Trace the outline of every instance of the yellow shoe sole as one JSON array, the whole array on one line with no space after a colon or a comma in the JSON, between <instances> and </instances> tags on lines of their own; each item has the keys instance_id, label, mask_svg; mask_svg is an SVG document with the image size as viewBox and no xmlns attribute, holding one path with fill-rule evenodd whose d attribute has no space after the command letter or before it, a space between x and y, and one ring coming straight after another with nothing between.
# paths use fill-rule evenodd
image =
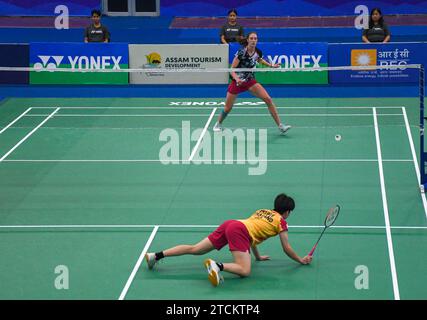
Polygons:
<instances>
[{"instance_id":1,"label":"yellow shoe sole","mask_svg":"<svg viewBox=\"0 0 427 320\"><path fill-rule=\"evenodd\" d=\"M220 278L216 271L211 269L211 271L210 272L208 271L208 279L213 286L216 287L218 286L220 282ZM207 270L208 270L210 269L211 261L211 259L206 259L204 262L204 264Z\"/></svg>"}]
</instances>

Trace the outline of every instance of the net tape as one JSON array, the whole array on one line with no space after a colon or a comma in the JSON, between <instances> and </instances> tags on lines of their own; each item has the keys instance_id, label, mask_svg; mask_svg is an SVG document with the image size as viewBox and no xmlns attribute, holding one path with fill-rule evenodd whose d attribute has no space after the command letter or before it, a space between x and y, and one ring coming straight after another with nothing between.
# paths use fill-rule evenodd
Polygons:
<instances>
[{"instance_id":1,"label":"net tape","mask_svg":"<svg viewBox=\"0 0 427 320\"><path fill-rule=\"evenodd\" d=\"M119 73L121 72L128 73L197 73L201 72L212 73L249 72L308 72L331 71L367 71L372 70L419 69L423 68L421 64L409 64L407 65L397 65L393 66L389 65L379 66L348 66L326 67L298 68L219 68L194 68L190 69L186 68L180 69L148 68L133 68L119 69L115 68L109 69L95 69L77 68L73 69L69 68L48 68L18 67L8 67L0 66L0 71L21 72L90 72Z\"/></svg>"}]
</instances>

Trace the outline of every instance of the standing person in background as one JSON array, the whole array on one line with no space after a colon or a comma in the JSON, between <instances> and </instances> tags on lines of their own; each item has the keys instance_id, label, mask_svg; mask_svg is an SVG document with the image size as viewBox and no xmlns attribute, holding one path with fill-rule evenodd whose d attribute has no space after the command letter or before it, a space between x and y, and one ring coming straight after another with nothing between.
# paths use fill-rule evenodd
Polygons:
<instances>
[{"instance_id":1,"label":"standing person in background","mask_svg":"<svg viewBox=\"0 0 427 320\"><path fill-rule=\"evenodd\" d=\"M390 41L391 34L389 30L388 26L385 22L381 10L378 8L374 8L371 12L369 22L369 29L365 29L363 32L362 39L365 43L378 42L386 43Z\"/></svg>"},{"instance_id":2,"label":"standing person in background","mask_svg":"<svg viewBox=\"0 0 427 320\"><path fill-rule=\"evenodd\" d=\"M100 10L95 9L91 11L91 16L92 24L85 29L85 36L84 41L85 43L92 42L101 42L106 43L110 42L110 34L106 26L102 25L101 24L100 19L101 21L101 14Z\"/></svg>"},{"instance_id":3,"label":"standing person in background","mask_svg":"<svg viewBox=\"0 0 427 320\"><path fill-rule=\"evenodd\" d=\"M236 72L232 71L230 75L231 75L232 80L228 87L224 109L221 112L216 123L213 128L213 132L220 132L223 130L222 123L231 111L236 100L239 94L248 91L253 95L264 101L281 134L285 134L292 127L289 125L285 125L282 123L274 102L268 93L262 85L256 81L254 72ZM272 68L277 68L281 65L267 62L263 59L263 55L261 50L257 48L258 37L256 32L251 32L247 35L247 39L242 41L242 48L236 53L232 63L231 68L255 69L257 64L259 63Z\"/></svg>"},{"instance_id":4,"label":"standing person in background","mask_svg":"<svg viewBox=\"0 0 427 320\"><path fill-rule=\"evenodd\" d=\"M228 12L228 20L226 24L222 26L220 33L220 37L222 45L223 44L227 44L231 42L239 42L243 40L244 38L244 30L242 26L238 24L237 23L237 14L238 16L236 9L233 9Z\"/></svg>"}]
</instances>

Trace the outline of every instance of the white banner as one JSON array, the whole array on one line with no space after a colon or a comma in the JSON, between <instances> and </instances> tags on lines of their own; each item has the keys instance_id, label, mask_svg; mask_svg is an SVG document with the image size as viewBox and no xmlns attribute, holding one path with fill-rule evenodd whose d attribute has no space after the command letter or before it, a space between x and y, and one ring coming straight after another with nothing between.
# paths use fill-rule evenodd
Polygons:
<instances>
[{"instance_id":1,"label":"white banner","mask_svg":"<svg viewBox=\"0 0 427 320\"><path fill-rule=\"evenodd\" d=\"M130 73L130 84L227 84L229 73L208 73L198 72L193 73L189 72L169 73L150 72L150 70L157 69L195 69L228 68L228 45L218 44L203 44L195 45L191 44L163 45L135 45L131 44L129 47L129 67L132 69L146 69L146 72L134 73Z\"/></svg>"}]
</instances>

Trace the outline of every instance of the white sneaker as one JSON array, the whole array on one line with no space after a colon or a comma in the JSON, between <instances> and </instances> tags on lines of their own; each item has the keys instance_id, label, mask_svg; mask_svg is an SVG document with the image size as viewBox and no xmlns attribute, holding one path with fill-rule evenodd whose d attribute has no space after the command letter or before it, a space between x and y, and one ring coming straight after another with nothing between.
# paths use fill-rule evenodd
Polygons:
<instances>
[{"instance_id":1,"label":"white sneaker","mask_svg":"<svg viewBox=\"0 0 427 320\"><path fill-rule=\"evenodd\" d=\"M211 283L214 287L218 286L221 282L225 281L220 273L220 270L218 266L214 260L210 259L206 259L204 262L204 264L207 270L208 274L208 279Z\"/></svg>"},{"instance_id":2,"label":"white sneaker","mask_svg":"<svg viewBox=\"0 0 427 320\"><path fill-rule=\"evenodd\" d=\"M222 125L218 122L216 122L213 128L213 131L216 132L221 132L222 130Z\"/></svg>"},{"instance_id":3,"label":"white sneaker","mask_svg":"<svg viewBox=\"0 0 427 320\"><path fill-rule=\"evenodd\" d=\"M286 132L290 130L292 127L289 125L285 125L281 124L279 127L279 130L282 135L286 134Z\"/></svg>"},{"instance_id":4,"label":"white sneaker","mask_svg":"<svg viewBox=\"0 0 427 320\"><path fill-rule=\"evenodd\" d=\"M149 270L152 270L157 261L156 261L155 257L155 253L147 253L145 256L145 257L147 264Z\"/></svg>"}]
</instances>

